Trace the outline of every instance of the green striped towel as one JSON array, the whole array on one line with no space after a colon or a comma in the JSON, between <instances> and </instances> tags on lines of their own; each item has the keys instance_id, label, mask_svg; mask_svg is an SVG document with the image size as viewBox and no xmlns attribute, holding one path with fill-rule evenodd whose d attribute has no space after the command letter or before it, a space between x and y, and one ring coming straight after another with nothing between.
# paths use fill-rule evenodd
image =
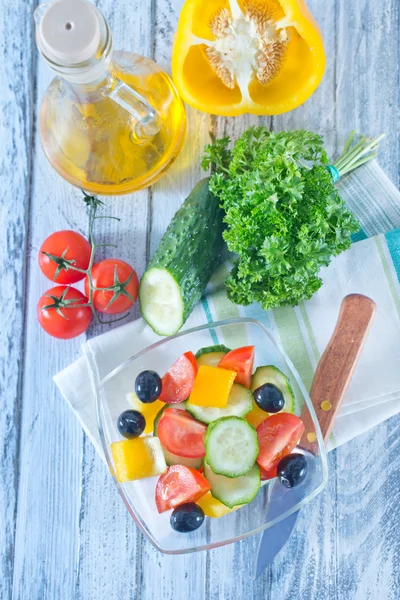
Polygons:
<instances>
[{"instance_id":1,"label":"green striped towel","mask_svg":"<svg viewBox=\"0 0 400 600\"><path fill-rule=\"evenodd\" d=\"M297 369L306 387L310 388L315 368L333 330L342 298L350 293L362 293L372 298L377 304L377 315L335 426L328 448L331 449L346 442L400 411L400 195L375 161L352 173L339 183L340 192L361 223L361 229L350 250L335 258L329 267L322 269L323 287L312 299L294 308L288 307L265 312L257 305L239 307L228 301L223 284L229 265L222 265L212 278L206 294L184 326L188 328L204 323L240 316L256 318L266 326L281 343ZM160 338L140 319L85 342L83 346L83 356L55 377L56 384L76 415L98 451L103 458L97 427L95 404L92 387L113 369L134 354ZM124 394L115 388L115 415L126 408Z\"/></svg>"}]
</instances>

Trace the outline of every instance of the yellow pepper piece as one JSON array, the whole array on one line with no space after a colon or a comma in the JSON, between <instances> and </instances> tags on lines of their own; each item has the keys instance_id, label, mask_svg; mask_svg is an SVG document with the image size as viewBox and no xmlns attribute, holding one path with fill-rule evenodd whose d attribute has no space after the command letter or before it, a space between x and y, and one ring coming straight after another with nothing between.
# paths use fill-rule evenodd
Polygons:
<instances>
[{"instance_id":1,"label":"yellow pepper piece","mask_svg":"<svg viewBox=\"0 0 400 600\"><path fill-rule=\"evenodd\" d=\"M206 0L186 0L181 13L175 38L172 59L172 73L177 88L183 100L193 107L203 112L225 116L233 116L249 113L260 115L274 115L290 111L307 100L319 85L324 73L326 61L321 33L304 0Z\"/></svg>"},{"instance_id":2,"label":"yellow pepper piece","mask_svg":"<svg viewBox=\"0 0 400 600\"><path fill-rule=\"evenodd\" d=\"M127 394L127 399L132 408L142 413L145 418L146 422L146 426L144 432L145 434L149 434L153 432L154 425L154 421L157 415L162 408L165 407L165 403L159 400L151 403L142 403L134 393Z\"/></svg>"},{"instance_id":3,"label":"yellow pepper piece","mask_svg":"<svg viewBox=\"0 0 400 600\"><path fill-rule=\"evenodd\" d=\"M237 373L227 369L205 365L201 365L195 380L189 400L192 405L199 406L219 408L223 408L227 406L229 395L236 377Z\"/></svg>"},{"instance_id":4,"label":"yellow pepper piece","mask_svg":"<svg viewBox=\"0 0 400 600\"><path fill-rule=\"evenodd\" d=\"M161 444L158 438L149 436L115 442L111 444L111 450L117 477L121 483L134 480L157 476L165 472L167 468Z\"/></svg>"},{"instance_id":5,"label":"yellow pepper piece","mask_svg":"<svg viewBox=\"0 0 400 600\"><path fill-rule=\"evenodd\" d=\"M254 400L253 401L253 408L251 412L247 414L245 418L246 418L249 423L256 429L265 419L269 417L269 413L264 411L258 407Z\"/></svg>"},{"instance_id":6,"label":"yellow pepper piece","mask_svg":"<svg viewBox=\"0 0 400 600\"><path fill-rule=\"evenodd\" d=\"M224 516L240 508L240 506L235 507L232 509L226 506L221 502L213 497L211 491L209 491L202 497L196 501L196 504L201 507L205 515L212 518L219 518Z\"/></svg>"}]
</instances>

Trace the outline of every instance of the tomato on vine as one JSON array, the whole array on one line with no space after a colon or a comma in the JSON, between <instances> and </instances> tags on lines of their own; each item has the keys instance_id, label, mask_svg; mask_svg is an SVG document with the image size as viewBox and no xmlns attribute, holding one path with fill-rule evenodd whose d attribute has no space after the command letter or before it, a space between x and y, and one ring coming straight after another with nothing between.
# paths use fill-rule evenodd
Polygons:
<instances>
[{"instance_id":1,"label":"tomato on vine","mask_svg":"<svg viewBox=\"0 0 400 600\"><path fill-rule=\"evenodd\" d=\"M92 310L88 304L88 298L82 294L79 290L69 286L56 286L47 291L39 300L37 308L37 314L39 322L43 329L51 336L61 339L70 339L75 337L86 331L92 319Z\"/></svg>"},{"instance_id":2,"label":"tomato on vine","mask_svg":"<svg viewBox=\"0 0 400 600\"><path fill-rule=\"evenodd\" d=\"M85 275L84 271L88 270L92 248L90 242L79 233L69 230L63 230L54 233L47 237L40 249L38 258L40 267L43 273L47 278L60 284L68 284L75 283L83 279Z\"/></svg>"},{"instance_id":3,"label":"tomato on vine","mask_svg":"<svg viewBox=\"0 0 400 600\"><path fill-rule=\"evenodd\" d=\"M39 322L46 332L55 337L66 339L74 337L86 331L93 315L99 323L113 323L124 319L127 315L103 322L97 312L116 314L128 311L136 301L138 294L139 280L135 270L127 263L118 259L106 259L94 265L95 254L98 247L107 246L116 248L115 244L109 243L96 244L93 235L94 224L97 219L121 219L111 216L97 216L97 210L105 205L101 200L82 191L89 215L89 242L79 233L67 230L56 232L48 237L43 243L39 253L39 265L45 276L59 283L70 284L85 279L84 283L86 296L74 288L63 286L54 287L41 297L38 304L37 313Z\"/></svg>"},{"instance_id":4,"label":"tomato on vine","mask_svg":"<svg viewBox=\"0 0 400 600\"><path fill-rule=\"evenodd\" d=\"M92 296L92 302L95 309L100 312L108 314L118 314L129 310L137 300L139 280L135 270L127 262L117 259L106 259L94 265L91 271L91 275L93 291ZM85 294L90 298L90 286L89 277L85 278Z\"/></svg>"}]
</instances>

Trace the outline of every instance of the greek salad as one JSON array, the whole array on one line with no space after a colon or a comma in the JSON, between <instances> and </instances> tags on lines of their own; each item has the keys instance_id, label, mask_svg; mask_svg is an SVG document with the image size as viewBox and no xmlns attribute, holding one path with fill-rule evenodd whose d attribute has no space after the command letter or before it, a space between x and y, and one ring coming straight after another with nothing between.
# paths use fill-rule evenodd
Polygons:
<instances>
[{"instance_id":1,"label":"greek salad","mask_svg":"<svg viewBox=\"0 0 400 600\"><path fill-rule=\"evenodd\" d=\"M149 477L158 477L154 502L159 513L172 510L170 521L172 529L178 532L191 532L201 526L206 517L219 518L251 502L257 494L263 481L277 477L284 487L293 487L301 483L307 474L307 461L304 455L294 451L304 432L303 422L294 413L295 404L293 391L288 377L273 365L258 367L253 374L255 347L249 346L233 349L220 345L200 349L196 354L185 352L162 377L154 371L148 370L140 373L135 380L135 393L129 394L130 408L118 417L117 428L123 439L110 445L117 478L121 483Z\"/></svg>"}]
</instances>

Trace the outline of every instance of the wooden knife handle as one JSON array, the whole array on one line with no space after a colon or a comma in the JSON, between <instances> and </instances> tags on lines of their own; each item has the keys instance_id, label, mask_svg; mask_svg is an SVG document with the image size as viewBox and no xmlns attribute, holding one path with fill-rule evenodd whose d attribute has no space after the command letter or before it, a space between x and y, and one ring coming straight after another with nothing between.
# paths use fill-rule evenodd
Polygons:
<instances>
[{"instance_id":1,"label":"wooden knife handle","mask_svg":"<svg viewBox=\"0 0 400 600\"><path fill-rule=\"evenodd\" d=\"M331 338L320 360L315 373L310 393L311 398L320 426L325 444L331 433L345 394L352 377L362 349L375 315L377 305L369 298L360 294L352 294L345 297L342 302L336 326ZM305 430L300 445L304 448L314 451L316 446L315 429L309 412L306 407L303 412L302 419L305 425Z\"/></svg>"}]
</instances>

